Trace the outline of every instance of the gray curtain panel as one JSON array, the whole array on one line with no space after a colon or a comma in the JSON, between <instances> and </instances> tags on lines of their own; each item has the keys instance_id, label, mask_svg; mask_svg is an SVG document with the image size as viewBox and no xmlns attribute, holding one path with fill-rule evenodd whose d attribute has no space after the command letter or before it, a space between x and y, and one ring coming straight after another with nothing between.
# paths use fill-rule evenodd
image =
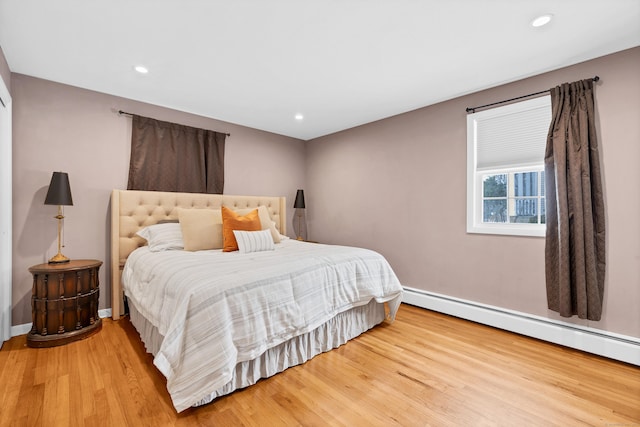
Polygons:
<instances>
[{"instance_id":1,"label":"gray curtain panel","mask_svg":"<svg viewBox=\"0 0 640 427\"><path fill-rule=\"evenodd\" d=\"M127 189L142 190L222 194L224 186L224 155L226 134L157 120L149 118L133 115L132 122L131 156Z\"/></svg>"},{"instance_id":2,"label":"gray curtain panel","mask_svg":"<svg viewBox=\"0 0 640 427\"><path fill-rule=\"evenodd\" d=\"M545 261L548 308L565 317L577 316L591 320L600 320L602 312L605 272L605 212L598 146L595 127L593 81L589 79L572 83L566 83L550 90L552 106L552 120L548 136L545 157L546 233Z\"/></svg>"}]
</instances>

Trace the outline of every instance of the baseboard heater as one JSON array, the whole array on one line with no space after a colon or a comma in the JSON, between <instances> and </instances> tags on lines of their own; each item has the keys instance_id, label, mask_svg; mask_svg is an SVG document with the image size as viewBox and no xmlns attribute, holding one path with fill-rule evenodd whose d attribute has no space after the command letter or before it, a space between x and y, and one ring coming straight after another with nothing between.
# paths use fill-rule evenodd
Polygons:
<instances>
[{"instance_id":1,"label":"baseboard heater","mask_svg":"<svg viewBox=\"0 0 640 427\"><path fill-rule=\"evenodd\" d=\"M404 286L403 302L409 304L505 330L613 359L640 366L640 339L597 329L541 317L521 312L510 310L413 288Z\"/></svg>"}]
</instances>

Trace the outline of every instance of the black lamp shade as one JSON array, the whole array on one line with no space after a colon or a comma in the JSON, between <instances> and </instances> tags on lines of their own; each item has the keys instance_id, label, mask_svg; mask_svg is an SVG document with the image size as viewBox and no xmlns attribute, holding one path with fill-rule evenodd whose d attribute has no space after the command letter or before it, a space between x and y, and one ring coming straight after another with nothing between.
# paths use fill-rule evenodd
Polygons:
<instances>
[{"instance_id":1,"label":"black lamp shade","mask_svg":"<svg viewBox=\"0 0 640 427\"><path fill-rule=\"evenodd\" d=\"M69 181L68 174L63 172L53 172L51 180L45 200L45 205L61 205L72 206L73 204Z\"/></svg>"},{"instance_id":2,"label":"black lamp shade","mask_svg":"<svg viewBox=\"0 0 640 427\"><path fill-rule=\"evenodd\" d=\"M294 208L299 209L304 209L305 207L304 193L302 189L298 189L297 192L294 204Z\"/></svg>"}]
</instances>

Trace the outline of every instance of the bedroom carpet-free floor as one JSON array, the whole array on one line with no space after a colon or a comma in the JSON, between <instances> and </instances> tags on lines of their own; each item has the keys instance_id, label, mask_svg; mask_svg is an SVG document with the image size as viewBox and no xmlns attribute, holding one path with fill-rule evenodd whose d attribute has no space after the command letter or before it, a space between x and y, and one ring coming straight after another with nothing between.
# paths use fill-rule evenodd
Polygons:
<instances>
[{"instance_id":1,"label":"bedroom carpet-free floor","mask_svg":"<svg viewBox=\"0 0 640 427\"><path fill-rule=\"evenodd\" d=\"M0 426L292 426L361 426L640 426L640 368L622 363L403 304L394 323L379 326L334 351L320 355L308 362L206 405L176 414L164 385L164 380L126 317L116 322L104 318L102 330L89 338L60 347L34 349L26 347L26 336L14 337L0 349Z\"/></svg>"}]
</instances>

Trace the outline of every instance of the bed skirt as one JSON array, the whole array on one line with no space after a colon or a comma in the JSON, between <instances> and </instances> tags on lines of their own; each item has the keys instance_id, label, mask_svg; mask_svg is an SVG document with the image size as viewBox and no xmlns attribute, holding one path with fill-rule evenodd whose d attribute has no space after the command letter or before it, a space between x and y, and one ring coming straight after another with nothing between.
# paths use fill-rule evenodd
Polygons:
<instances>
[{"instance_id":1,"label":"bed skirt","mask_svg":"<svg viewBox=\"0 0 640 427\"><path fill-rule=\"evenodd\" d=\"M237 363L232 379L226 385L211 393L206 393L192 406L200 406L211 402L218 397L229 394L236 390L253 385L262 378L267 378L294 366L301 364L319 354L336 348L385 320L385 305L372 300L366 305L354 308L339 314L324 324L310 332L293 338L275 347L269 349L256 359ZM147 321L136 309L134 304L129 304L130 318L131 322L140 335L147 351L155 356L162 342L163 338L154 326Z\"/></svg>"}]
</instances>

